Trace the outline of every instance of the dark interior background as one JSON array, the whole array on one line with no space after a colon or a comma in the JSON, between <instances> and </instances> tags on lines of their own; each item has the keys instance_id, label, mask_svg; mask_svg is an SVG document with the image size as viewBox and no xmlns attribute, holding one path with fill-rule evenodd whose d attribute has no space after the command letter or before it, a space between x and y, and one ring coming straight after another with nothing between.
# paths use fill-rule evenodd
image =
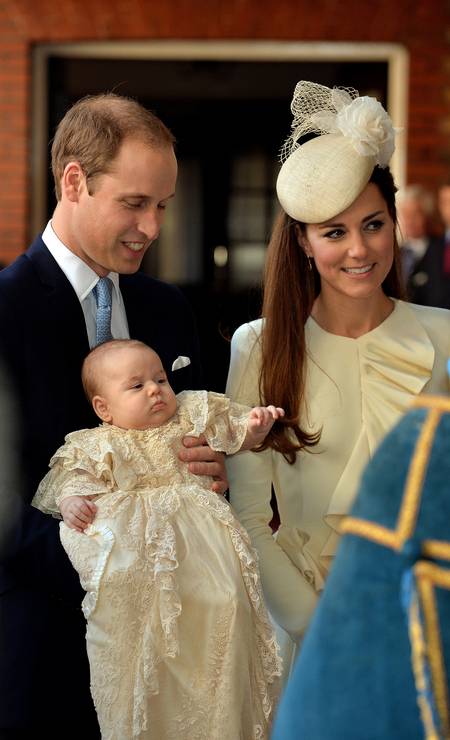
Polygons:
<instances>
[{"instance_id":1,"label":"dark interior background","mask_svg":"<svg viewBox=\"0 0 450 740\"><path fill-rule=\"evenodd\" d=\"M229 357L229 340L236 327L260 314L262 267L265 249L277 208L274 186L278 169L278 152L291 127L290 103L295 85L299 79L312 80L321 84L354 87L362 94L375 95L385 106L387 95L387 64L383 62L338 62L176 61L51 57L48 64L48 100L49 140L68 107L83 95L111 91L134 97L162 118L176 136L180 171L186 174L180 185L182 195L188 204L185 220L176 231L184 264L177 266L177 282L190 301L197 317L203 353L205 388L224 391ZM149 252L142 269L155 276L167 279L157 244ZM49 164L47 199L49 218L55 203ZM193 206L189 209L189 189L193 196ZM229 260L224 264L224 252Z\"/></svg>"}]
</instances>

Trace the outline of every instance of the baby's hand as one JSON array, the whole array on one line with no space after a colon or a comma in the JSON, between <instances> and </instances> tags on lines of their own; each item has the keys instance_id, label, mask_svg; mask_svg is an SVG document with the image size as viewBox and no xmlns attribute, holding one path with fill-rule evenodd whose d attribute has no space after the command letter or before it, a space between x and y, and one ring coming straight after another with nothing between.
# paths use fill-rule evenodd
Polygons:
<instances>
[{"instance_id":1,"label":"baby's hand","mask_svg":"<svg viewBox=\"0 0 450 740\"><path fill-rule=\"evenodd\" d=\"M256 407L251 410L248 423L249 430L265 436L270 430L276 420L284 416L285 412L282 408L271 405L267 407Z\"/></svg>"},{"instance_id":2,"label":"baby's hand","mask_svg":"<svg viewBox=\"0 0 450 740\"><path fill-rule=\"evenodd\" d=\"M66 525L80 532L84 532L86 528L94 519L98 508L92 500L93 496L80 496L74 495L63 499L59 505L60 511Z\"/></svg>"},{"instance_id":3,"label":"baby's hand","mask_svg":"<svg viewBox=\"0 0 450 740\"><path fill-rule=\"evenodd\" d=\"M261 445L272 427L274 422L285 415L284 411L281 407L270 406L266 407L255 407L250 411L247 424L247 433L242 446L240 450L248 450Z\"/></svg>"}]
</instances>

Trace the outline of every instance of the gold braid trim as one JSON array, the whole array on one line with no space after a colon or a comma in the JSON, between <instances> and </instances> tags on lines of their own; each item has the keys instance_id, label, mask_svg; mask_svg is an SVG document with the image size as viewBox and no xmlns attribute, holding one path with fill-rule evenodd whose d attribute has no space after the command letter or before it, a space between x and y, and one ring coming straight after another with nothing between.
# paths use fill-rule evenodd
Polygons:
<instances>
[{"instance_id":1,"label":"gold braid trim","mask_svg":"<svg viewBox=\"0 0 450 740\"><path fill-rule=\"evenodd\" d=\"M411 408L433 408L437 409L441 411L450 411L450 398L446 396L427 395L423 394L425 395L420 395L415 398Z\"/></svg>"},{"instance_id":2,"label":"gold braid trim","mask_svg":"<svg viewBox=\"0 0 450 740\"><path fill-rule=\"evenodd\" d=\"M423 484L436 430L443 412L450 411L450 399L443 397L420 396L415 399L415 406L430 409L416 444L414 454L411 461L395 529L393 530L379 524L362 519L351 517L344 518L340 526L340 533L353 534L394 550L400 550L404 544L414 533L421 501ZM416 687L423 692L424 684L424 655L428 654L433 690L444 736L450 738L450 729L446 673L441 644L439 618L435 595L435 586L450 589L450 573L432 563L421 561L413 567L417 576L418 592L423 607L425 630L424 636L418 614L418 604L416 599L411 606L410 636L412 648L412 661ZM431 708L424 694L420 693L418 701L427 740L439 740L440 735L434 724ZM450 561L450 543L431 539L422 542L422 552L426 556Z\"/></svg>"},{"instance_id":3,"label":"gold braid trim","mask_svg":"<svg viewBox=\"0 0 450 740\"><path fill-rule=\"evenodd\" d=\"M422 627L419 616L419 609L417 596L414 596L409 611L409 634L411 646L411 659L416 687L418 693L417 700L425 732L425 736L426 740L439 740L439 736L434 721L433 714L430 704L425 695L426 683L424 668L424 664L426 653L426 647Z\"/></svg>"},{"instance_id":4,"label":"gold braid trim","mask_svg":"<svg viewBox=\"0 0 450 740\"><path fill-rule=\"evenodd\" d=\"M415 529L417 516L421 500L423 483L436 430L443 412L434 406L430 411L423 425L409 470L397 526L397 534L402 544L411 537Z\"/></svg>"},{"instance_id":5,"label":"gold braid trim","mask_svg":"<svg viewBox=\"0 0 450 740\"><path fill-rule=\"evenodd\" d=\"M431 539L433 540L424 540L422 544L422 552L424 556L434 559L446 560L450 560L450 543L446 541L441 541Z\"/></svg>"},{"instance_id":6,"label":"gold braid trim","mask_svg":"<svg viewBox=\"0 0 450 740\"><path fill-rule=\"evenodd\" d=\"M341 534L354 534L389 548L393 549L397 549L397 536L395 531L387 528L379 524L362 519L348 516L343 519L338 527Z\"/></svg>"},{"instance_id":7,"label":"gold braid trim","mask_svg":"<svg viewBox=\"0 0 450 740\"><path fill-rule=\"evenodd\" d=\"M436 599L435 586L450 590L450 572L445 570L433 563L421 561L414 568L417 578L418 590L422 605L424 616L427 650L429 661L434 694L444 737L449 738L449 712L447 690L447 679L443 654L438 611Z\"/></svg>"},{"instance_id":8,"label":"gold braid trim","mask_svg":"<svg viewBox=\"0 0 450 740\"><path fill-rule=\"evenodd\" d=\"M396 529L392 530L376 523L361 519L350 517L345 517L339 528L341 533L347 533L355 534L389 548L399 550L407 539L411 537L414 532L421 499L423 483L436 430L442 414L441 410L433 405L422 427L408 472L404 493L397 521ZM430 404L422 404L426 407Z\"/></svg>"}]
</instances>

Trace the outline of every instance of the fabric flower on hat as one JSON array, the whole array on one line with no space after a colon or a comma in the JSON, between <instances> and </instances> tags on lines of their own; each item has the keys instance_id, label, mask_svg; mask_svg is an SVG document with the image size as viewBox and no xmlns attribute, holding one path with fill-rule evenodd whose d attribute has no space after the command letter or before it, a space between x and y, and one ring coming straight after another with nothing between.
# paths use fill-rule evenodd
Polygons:
<instances>
[{"instance_id":1,"label":"fabric flower on hat","mask_svg":"<svg viewBox=\"0 0 450 740\"><path fill-rule=\"evenodd\" d=\"M368 96L359 97L358 91L350 87L336 87L332 89L320 84L302 80L296 86L291 106L293 117L290 135L281 148L280 155L282 166L278 175L276 187L279 201L282 207L291 218L303 223L323 223L348 208L362 192L368 183L375 166L387 167L395 148L395 135L399 130L394 127L388 114L376 99Z\"/></svg>"},{"instance_id":2,"label":"fabric flower on hat","mask_svg":"<svg viewBox=\"0 0 450 740\"><path fill-rule=\"evenodd\" d=\"M376 164L386 167L392 157L395 147L395 133L399 130L394 128L390 118L378 100L372 97L364 96L353 99L343 90L334 88L332 97L337 113L325 110L311 114L311 124L319 131L330 133L340 133L350 139L355 150L362 156L376 156Z\"/></svg>"},{"instance_id":3,"label":"fabric flower on hat","mask_svg":"<svg viewBox=\"0 0 450 740\"><path fill-rule=\"evenodd\" d=\"M315 83L302 81L297 84L291 106L294 117L292 125L292 134L282 147L281 160L284 161L299 145L301 136L310 132L321 134L341 134L350 140L356 152L361 156L375 157L376 164L382 167L387 167L395 148L395 134L401 130L394 127L388 114L377 99L367 96L360 97L354 88L335 87L331 89Z\"/></svg>"},{"instance_id":4,"label":"fabric flower on hat","mask_svg":"<svg viewBox=\"0 0 450 740\"><path fill-rule=\"evenodd\" d=\"M386 167L393 154L395 146L394 142L395 136L395 131L390 118L379 102L375 98L364 96L355 99L336 114L336 128L345 136L351 139L353 145L357 152L364 156L376 156L378 165Z\"/></svg>"}]
</instances>

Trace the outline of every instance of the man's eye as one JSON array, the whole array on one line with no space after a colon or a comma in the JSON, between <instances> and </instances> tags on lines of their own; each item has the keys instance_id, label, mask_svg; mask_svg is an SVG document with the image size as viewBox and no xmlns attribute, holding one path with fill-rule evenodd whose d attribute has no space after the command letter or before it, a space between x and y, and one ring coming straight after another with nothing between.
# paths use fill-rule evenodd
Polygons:
<instances>
[{"instance_id":1,"label":"man's eye","mask_svg":"<svg viewBox=\"0 0 450 740\"><path fill-rule=\"evenodd\" d=\"M136 202L124 201L124 205L129 208L133 209L137 209L142 208L142 207L144 203L143 201Z\"/></svg>"}]
</instances>

